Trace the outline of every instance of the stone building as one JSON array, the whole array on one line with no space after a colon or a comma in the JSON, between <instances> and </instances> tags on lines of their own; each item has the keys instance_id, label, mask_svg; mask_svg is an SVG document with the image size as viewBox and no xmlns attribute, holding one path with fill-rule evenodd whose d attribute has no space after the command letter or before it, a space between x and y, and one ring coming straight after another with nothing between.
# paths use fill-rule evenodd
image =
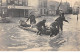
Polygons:
<instances>
[{"instance_id":1,"label":"stone building","mask_svg":"<svg viewBox=\"0 0 80 53\"><path fill-rule=\"evenodd\" d=\"M72 11L72 8L70 7L70 3L69 2L63 2L61 3L61 6L60 3L56 1L50 1L48 2L48 15L56 15L59 11L63 11L64 13L70 13L70 11ZM58 7L59 7L59 11L57 12ZM60 5L60 6L59 6Z\"/></svg>"},{"instance_id":2,"label":"stone building","mask_svg":"<svg viewBox=\"0 0 80 53\"><path fill-rule=\"evenodd\" d=\"M38 9L41 16L43 15L47 15L47 4L48 0L39 0L39 4Z\"/></svg>"},{"instance_id":3,"label":"stone building","mask_svg":"<svg viewBox=\"0 0 80 53\"><path fill-rule=\"evenodd\" d=\"M70 3L68 2L63 2L60 7L60 11L61 9L64 13L68 13L68 9L70 8Z\"/></svg>"},{"instance_id":4,"label":"stone building","mask_svg":"<svg viewBox=\"0 0 80 53\"><path fill-rule=\"evenodd\" d=\"M56 10L59 5L59 2L55 1L48 1L48 15L56 15Z\"/></svg>"},{"instance_id":5,"label":"stone building","mask_svg":"<svg viewBox=\"0 0 80 53\"><path fill-rule=\"evenodd\" d=\"M76 1L74 4L73 8L72 11L73 9L73 14L76 14L78 10L78 13L80 13L80 1ZM79 7L79 8L78 9L78 7Z\"/></svg>"},{"instance_id":6,"label":"stone building","mask_svg":"<svg viewBox=\"0 0 80 53\"><path fill-rule=\"evenodd\" d=\"M32 6L28 6L28 0L7 0L8 13L8 16L17 17L28 17L30 12L28 11L30 11L34 8Z\"/></svg>"},{"instance_id":7,"label":"stone building","mask_svg":"<svg viewBox=\"0 0 80 53\"><path fill-rule=\"evenodd\" d=\"M2 0L0 0L0 15L1 17L4 12L6 16L7 14L7 8L6 3L2 2L4 1ZM5 1L7 0L4 0Z\"/></svg>"}]
</instances>

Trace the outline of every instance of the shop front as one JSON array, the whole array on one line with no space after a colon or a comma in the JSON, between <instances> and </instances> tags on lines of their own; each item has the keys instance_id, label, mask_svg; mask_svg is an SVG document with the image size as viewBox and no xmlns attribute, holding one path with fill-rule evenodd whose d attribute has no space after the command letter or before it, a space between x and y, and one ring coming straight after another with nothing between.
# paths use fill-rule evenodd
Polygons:
<instances>
[{"instance_id":1,"label":"shop front","mask_svg":"<svg viewBox=\"0 0 80 53\"><path fill-rule=\"evenodd\" d=\"M8 7L8 16L13 17L28 17L30 12L29 11L34 8L31 7L21 6L16 6L13 8Z\"/></svg>"}]
</instances>

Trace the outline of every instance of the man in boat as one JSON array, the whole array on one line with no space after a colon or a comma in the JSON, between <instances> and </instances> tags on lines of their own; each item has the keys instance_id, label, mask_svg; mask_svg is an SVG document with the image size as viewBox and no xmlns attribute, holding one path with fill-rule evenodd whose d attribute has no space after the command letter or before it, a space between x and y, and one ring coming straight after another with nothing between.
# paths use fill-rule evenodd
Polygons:
<instances>
[{"instance_id":1,"label":"man in boat","mask_svg":"<svg viewBox=\"0 0 80 53\"><path fill-rule=\"evenodd\" d=\"M29 16L26 22L29 20L30 20L30 24L36 24L35 15L30 15L30 18Z\"/></svg>"},{"instance_id":2,"label":"man in boat","mask_svg":"<svg viewBox=\"0 0 80 53\"><path fill-rule=\"evenodd\" d=\"M43 20L41 21L36 24L38 32L37 31L37 35L41 35L43 33L43 29L47 27L45 25L46 21L47 20Z\"/></svg>"},{"instance_id":3,"label":"man in boat","mask_svg":"<svg viewBox=\"0 0 80 53\"><path fill-rule=\"evenodd\" d=\"M56 21L54 22L50 25L50 36L51 38L54 34L55 36L59 33L58 26L58 22Z\"/></svg>"},{"instance_id":4,"label":"man in boat","mask_svg":"<svg viewBox=\"0 0 80 53\"><path fill-rule=\"evenodd\" d=\"M58 23L58 30L60 28L62 32L63 30L63 21L68 22L65 18L64 13L60 14L60 15L55 21L59 22Z\"/></svg>"}]
</instances>

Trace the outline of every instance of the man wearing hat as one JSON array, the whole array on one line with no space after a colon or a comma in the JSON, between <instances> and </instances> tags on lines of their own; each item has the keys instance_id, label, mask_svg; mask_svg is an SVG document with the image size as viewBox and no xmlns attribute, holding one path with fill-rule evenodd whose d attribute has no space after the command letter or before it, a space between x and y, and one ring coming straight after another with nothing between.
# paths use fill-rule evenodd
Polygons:
<instances>
[{"instance_id":1,"label":"man wearing hat","mask_svg":"<svg viewBox=\"0 0 80 53\"><path fill-rule=\"evenodd\" d=\"M43 32L43 28L47 28L46 27L45 25L46 21L45 19L41 21L36 24L38 32L37 31L37 35L41 35Z\"/></svg>"},{"instance_id":2,"label":"man wearing hat","mask_svg":"<svg viewBox=\"0 0 80 53\"><path fill-rule=\"evenodd\" d=\"M62 13L55 21L59 22L58 23L58 30L60 28L62 32L63 30L63 21L68 22L65 18L64 13Z\"/></svg>"}]
</instances>

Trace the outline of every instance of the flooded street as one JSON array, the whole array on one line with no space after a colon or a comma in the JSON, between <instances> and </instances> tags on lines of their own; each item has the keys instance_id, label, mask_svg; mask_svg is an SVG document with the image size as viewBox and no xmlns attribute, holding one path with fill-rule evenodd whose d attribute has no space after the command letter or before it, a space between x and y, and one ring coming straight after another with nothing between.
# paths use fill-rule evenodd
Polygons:
<instances>
[{"instance_id":1,"label":"flooded street","mask_svg":"<svg viewBox=\"0 0 80 53\"><path fill-rule=\"evenodd\" d=\"M56 39L53 37L45 36L47 35L40 36L35 33L21 29L18 27L18 23L19 25L18 21L20 20L24 20L27 18L10 18L12 22L10 23L0 23L0 50L3 51L80 51L80 19L79 19L77 23L77 16L75 15L65 15L67 20L70 22L68 23L64 22L63 34L61 36L64 38L60 38ZM43 18L47 19L47 23L46 24L47 26L54 21L57 17L57 16L52 17L48 16L49 17L46 16L42 18L37 18L37 22L38 22L43 19L45 19ZM80 15L78 16L80 17Z\"/></svg>"}]
</instances>

